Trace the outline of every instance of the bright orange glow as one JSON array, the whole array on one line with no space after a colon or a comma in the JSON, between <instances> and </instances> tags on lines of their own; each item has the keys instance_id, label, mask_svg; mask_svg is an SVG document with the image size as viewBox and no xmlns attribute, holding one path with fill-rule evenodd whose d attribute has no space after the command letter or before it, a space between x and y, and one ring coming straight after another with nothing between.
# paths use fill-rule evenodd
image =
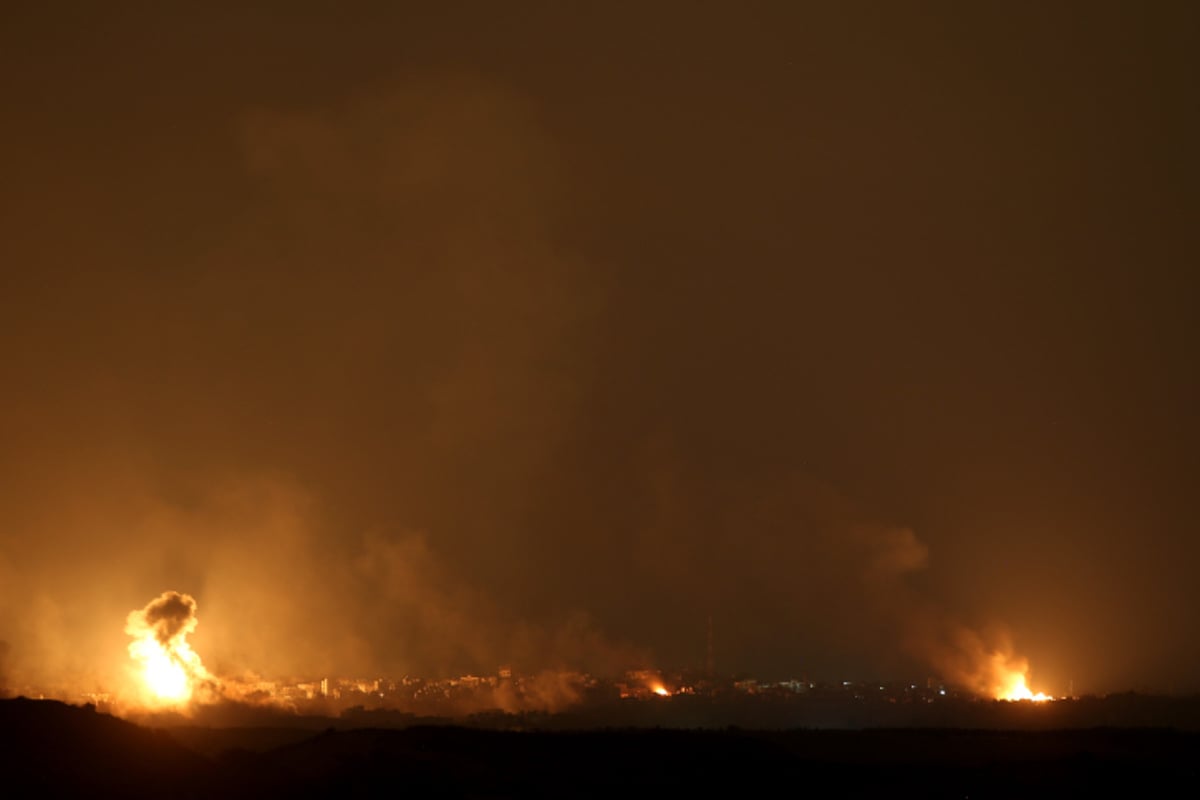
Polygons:
<instances>
[{"instance_id":1,"label":"bright orange glow","mask_svg":"<svg viewBox=\"0 0 1200 800\"><path fill-rule=\"evenodd\" d=\"M670 692L662 683L655 683L650 686L651 691L656 695L665 697L670 696Z\"/></svg>"},{"instance_id":2,"label":"bright orange glow","mask_svg":"<svg viewBox=\"0 0 1200 800\"><path fill-rule=\"evenodd\" d=\"M131 656L142 664L142 678L146 687L155 700L171 703L183 703L190 699L192 691L187 672L182 663L162 646L151 634L146 637L132 643L129 648Z\"/></svg>"},{"instance_id":3,"label":"bright orange glow","mask_svg":"<svg viewBox=\"0 0 1200 800\"><path fill-rule=\"evenodd\" d=\"M1024 673L1014 671L1007 675L1004 683L997 692L997 699L1012 701L1025 701L1042 702L1054 699L1042 692L1034 693L1028 688Z\"/></svg>"},{"instance_id":4,"label":"bright orange glow","mask_svg":"<svg viewBox=\"0 0 1200 800\"><path fill-rule=\"evenodd\" d=\"M127 619L125 631L134 639L128 646L129 654L139 668L136 672L139 697L148 706L181 706L190 702L198 689L205 688L211 690L217 685L203 665L199 656L185 639L196 628L195 602L190 596L174 592L166 592L142 609L131 612Z\"/></svg>"},{"instance_id":5,"label":"bright orange glow","mask_svg":"<svg viewBox=\"0 0 1200 800\"><path fill-rule=\"evenodd\" d=\"M1029 687L1027 681L1029 666L1027 659L1013 655L1010 647L1005 646L986 653L979 661L979 665L969 679L980 694L993 697L998 700L1042 702L1055 699L1042 692L1034 693Z\"/></svg>"}]
</instances>

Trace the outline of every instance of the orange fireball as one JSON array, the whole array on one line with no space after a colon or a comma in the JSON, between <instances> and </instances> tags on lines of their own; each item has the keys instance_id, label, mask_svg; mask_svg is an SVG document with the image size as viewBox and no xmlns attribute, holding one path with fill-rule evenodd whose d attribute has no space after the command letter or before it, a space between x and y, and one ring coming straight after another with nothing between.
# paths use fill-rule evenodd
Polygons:
<instances>
[{"instance_id":1,"label":"orange fireball","mask_svg":"<svg viewBox=\"0 0 1200 800\"><path fill-rule=\"evenodd\" d=\"M195 600L188 595L175 592L165 592L142 609L131 612L127 619L125 631L135 639L128 646L129 655L141 668L141 694L146 704L175 706L189 703L196 689L203 685L210 685L214 682L197 654L185 639L196 627Z\"/></svg>"}]
</instances>

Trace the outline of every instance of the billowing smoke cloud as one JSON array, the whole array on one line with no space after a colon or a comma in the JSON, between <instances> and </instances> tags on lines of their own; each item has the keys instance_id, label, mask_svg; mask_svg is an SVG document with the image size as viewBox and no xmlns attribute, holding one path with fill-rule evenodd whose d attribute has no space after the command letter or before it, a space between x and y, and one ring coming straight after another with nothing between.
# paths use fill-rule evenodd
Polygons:
<instances>
[{"instance_id":1,"label":"billowing smoke cloud","mask_svg":"<svg viewBox=\"0 0 1200 800\"><path fill-rule=\"evenodd\" d=\"M548 603L527 569L546 527L533 510L577 409L574 350L586 341L599 294L571 255L555 246L547 227L556 200L554 150L524 98L487 79L440 75L401 81L324 106L240 106L222 144L247 200L243 215L214 231L199 249L171 252L180 283L141 284L136 301L115 319L97 357L73 355L82 315L54 302L36 322L56 330L43 344L63 373L29 389L37 397L0 418L5 439L26 456L0 491L0 633L19 644L21 680L30 685L98 689L121 683L125 662L120 619L165 584L189 587L206 611L193 640L211 669L228 681L252 674L279 676L494 673L500 664L533 671L562 664L613 666L632 651L614 625L580 624L591 604L586 597ZM168 639L194 631L178 596L139 613L134 623ZM49 421L64 414L78 422L64 427Z\"/></svg>"},{"instance_id":2,"label":"billowing smoke cloud","mask_svg":"<svg viewBox=\"0 0 1200 800\"><path fill-rule=\"evenodd\" d=\"M715 482L661 455L659 466L652 471L657 513L637 546L645 567L665 588L658 605L696 608L705 603L715 610L717 659L736 657L739 647L761 647L762 640L776 640L778 659L797 672L813 676L873 679L888 676L934 677L991 697L1027 666L1015 653L999 612L971 621L969 610L951 608L938 592L936 552L911 528L875 522L834 486L799 475Z\"/></svg>"},{"instance_id":3,"label":"billowing smoke cloud","mask_svg":"<svg viewBox=\"0 0 1200 800\"><path fill-rule=\"evenodd\" d=\"M986 622L1006 618L1043 677L1096 689L1198 681L1200 636L1181 635L1175 610L1196 606L1193 475L1200 442L1191 341L1194 232L1177 166L1194 158L1195 105L1185 103L1194 24L1173 13L1106 15L1064 55L1051 18L948 13L936 31L898 11L864 27L862 16L775 2L744 14L672 1L638 15L586 13L562 2L514 19L504 4L357 4L357 12L277 14L205 5L187 25L167 5L106 10L103 37L95 18L32 4L0 26L5 95L0 203L0 637L9 642L8 688L102 692L125 679L127 612L171 586L197 598L205 621L188 637L220 676L493 672L502 663L537 671L575 660L615 663L644 647L660 665L703 666L711 616L717 667L764 677L967 673L955 652L1005 652ZM845 510L810 485L823 480L853 499Z\"/></svg>"},{"instance_id":4,"label":"billowing smoke cloud","mask_svg":"<svg viewBox=\"0 0 1200 800\"><path fill-rule=\"evenodd\" d=\"M863 565L859 576L863 596L877 615L894 629L898 638L894 643L930 668L940 679L983 696L993 697L1006 696L1013 690L1018 679L1023 680L1029 668L1028 660L1015 655L1010 633L1003 622L990 621L977 629L965 625L943 604L921 593L914 585L915 578L930 565L930 550L910 529L860 523L854 523L847 528L846 539Z\"/></svg>"},{"instance_id":5,"label":"billowing smoke cloud","mask_svg":"<svg viewBox=\"0 0 1200 800\"><path fill-rule=\"evenodd\" d=\"M220 694L220 685L209 673L186 639L197 627L196 602L190 595L168 590L141 609L132 611L127 618L125 632L134 639L128 646L129 655L141 666L139 690L146 702L180 704L197 699L205 701L215 700Z\"/></svg>"},{"instance_id":6,"label":"billowing smoke cloud","mask_svg":"<svg viewBox=\"0 0 1200 800\"><path fill-rule=\"evenodd\" d=\"M169 649L185 641L188 634L194 632L198 622L196 615L196 602L191 596L174 591L167 591L141 609L133 611L128 616L125 628L126 633L136 638L142 638L147 634L152 634L154 639L165 648Z\"/></svg>"},{"instance_id":7,"label":"billowing smoke cloud","mask_svg":"<svg viewBox=\"0 0 1200 800\"><path fill-rule=\"evenodd\" d=\"M1016 675L1024 677L1030 668L1028 660L1015 654L1010 635L1006 627L998 624L977 631L952 622L944 621L940 632L936 632L924 639L914 638L908 643L920 654L928 658L946 680L956 683L984 696L997 696L1010 690Z\"/></svg>"}]
</instances>

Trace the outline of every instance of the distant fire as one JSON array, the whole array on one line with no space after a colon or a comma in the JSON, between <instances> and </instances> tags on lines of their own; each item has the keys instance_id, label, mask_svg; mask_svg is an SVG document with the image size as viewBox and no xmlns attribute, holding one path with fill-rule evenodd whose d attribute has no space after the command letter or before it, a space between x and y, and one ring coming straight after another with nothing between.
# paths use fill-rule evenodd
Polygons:
<instances>
[{"instance_id":1,"label":"distant fire","mask_svg":"<svg viewBox=\"0 0 1200 800\"><path fill-rule=\"evenodd\" d=\"M992 693L997 700L1042 702L1054 699L1042 692L1035 693L1028 687L1026 676L1028 669L1026 659L1011 659L997 652L993 657L992 669L993 677Z\"/></svg>"},{"instance_id":2,"label":"distant fire","mask_svg":"<svg viewBox=\"0 0 1200 800\"><path fill-rule=\"evenodd\" d=\"M133 611L128 616L124 631L135 639L127 646L131 658L140 666L141 692L144 701L150 705L182 705L188 703L199 688L212 688L216 684L185 638L196 628L195 601L191 596L175 592L165 592L142 609Z\"/></svg>"},{"instance_id":3,"label":"distant fire","mask_svg":"<svg viewBox=\"0 0 1200 800\"><path fill-rule=\"evenodd\" d=\"M676 692L668 689L660 671L656 669L637 669L626 671L625 676L625 681L619 684L620 696L624 698L670 697Z\"/></svg>"},{"instance_id":4,"label":"distant fire","mask_svg":"<svg viewBox=\"0 0 1200 800\"><path fill-rule=\"evenodd\" d=\"M1028 688L1024 673L1013 673L1008 684L1001 687L997 694L997 699L1012 701L1018 701L1022 700L1038 702L1048 701L1054 698L1042 692L1034 693Z\"/></svg>"},{"instance_id":5,"label":"distant fire","mask_svg":"<svg viewBox=\"0 0 1200 800\"><path fill-rule=\"evenodd\" d=\"M960 685L978 696L1005 701L1024 701L1041 702L1056 699L1043 692L1034 692L1029 685L1030 668L1028 659L1015 653L1011 640L1004 631L980 633L964 626L956 626L950 630L944 646L928 648L931 661L941 669L944 679Z\"/></svg>"}]
</instances>

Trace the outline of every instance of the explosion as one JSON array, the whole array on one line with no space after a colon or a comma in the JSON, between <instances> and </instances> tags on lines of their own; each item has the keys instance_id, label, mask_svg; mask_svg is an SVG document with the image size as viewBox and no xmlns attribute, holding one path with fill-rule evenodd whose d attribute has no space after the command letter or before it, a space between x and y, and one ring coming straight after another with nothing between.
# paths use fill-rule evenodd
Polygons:
<instances>
[{"instance_id":1,"label":"explosion","mask_svg":"<svg viewBox=\"0 0 1200 800\"><path fill-rule=\"evenodd\" d=\"M666 697L670 696L670 691L660 682L654 682L649 687L652 693L659 696Z\"/></svg>"},{"instance_id":2,"label":"explosion","mask_svg":"<svg viewBox=\"0 0 1200 800\"><path fill-rule=\"evenodd\" d=\"M1025 659L1013 660L1000 653L994 653L992 659L992 670L993 680L992 693L997 700L1041 702L1054 699L1042 692L1033 693L1027 684L1026 675L1028 668Z\"/></svg>"},{"instance_id":3,"label":"explosion","mask_svg":"<svg viewBox=\"0 0 1200 800\"><path fill-rule=\"evenodd\" d=\"M945 679L967 689L978 696L1009 701L1047 701L1055 698L1041 692L1034 693L1028 685L1029 663L1027 659L1016 654L1010 637L1005 629L995 627L981 631L950 622L941 626L931 625L917 627L917 634L909 641L909 646L935 666Z\"/></svg>"},{"instance_id":4,"label":"explosion","mask_svg":"<svg viewBox=\"0 0 1200 800\"><path fill-rule=\"evenodd\" d=\"M1012 701L1025 700L1037 702L1052 700L1052 697L1042 692L1034 693L1028 688L1024 673L1013 673L1006 684L997 693L997 699Z\"/></svg>"},{"instance_id":5,"label":"explosion","mask_svg":"<svg viewBox=\"0 0 1200 800\"><path fill-rule=\"evenodd\" d=\"M185 638L194 631L198 621L195 615L196 601L189 595L168 590L142 609L132 611L127 618L125 632L135 639L128 646L129 654L141 667L144 700L153 705L184 705L190 701L197 689L214 689L215 682Z\"/></svg>"}]
</instances>

